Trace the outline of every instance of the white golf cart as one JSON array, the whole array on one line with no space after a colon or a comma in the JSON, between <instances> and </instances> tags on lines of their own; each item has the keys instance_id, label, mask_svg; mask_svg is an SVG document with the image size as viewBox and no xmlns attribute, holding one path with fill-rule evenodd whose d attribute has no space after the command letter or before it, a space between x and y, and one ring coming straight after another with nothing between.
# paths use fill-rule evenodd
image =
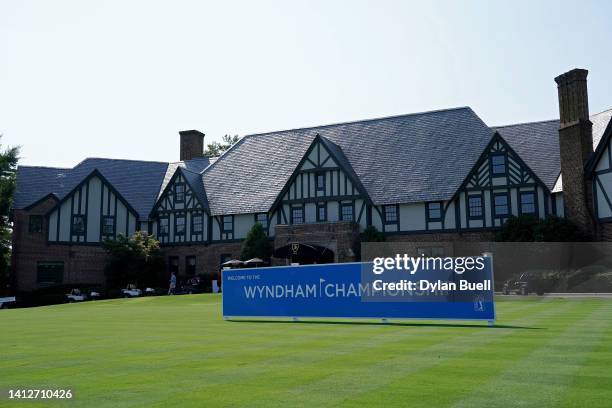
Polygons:
<instances>
[{"instance_id":1,"label":"white golf cart","mask_svg":"<svg viewBox=\"0 0 612 408\"><path fill-rule=\"evenodd\" d=\"M122 290L122 294L123 294L125 298L129 298L140 297L142 294L142 290L138 289L135 284L128 284L126 288Z\"/></svg>"},{"instance_id":2,"label":"white golf cart","mask_svg":"<svg viewBox=\"0 0 612 408\"><path fill-rule=\"evenodd\" d=\"M14 297L0 297L0 309L4 309L8 308L10 303L12 303L16 302L16 297L12 296Z\"/></svg>"},{"instance_id":3,"label":"white golf cart","mask_svg":"<svg viewBox=\"0 0 612 408\"><path fill-rule=\"evenodd\" d=\"M94 290L88 291L89 293L84 292L77 288L73 288L70 293L66 294L66 299L69 303L80 302L88 300L96 300L100 298L100 293Z\"/></svg>"}]
</instances>

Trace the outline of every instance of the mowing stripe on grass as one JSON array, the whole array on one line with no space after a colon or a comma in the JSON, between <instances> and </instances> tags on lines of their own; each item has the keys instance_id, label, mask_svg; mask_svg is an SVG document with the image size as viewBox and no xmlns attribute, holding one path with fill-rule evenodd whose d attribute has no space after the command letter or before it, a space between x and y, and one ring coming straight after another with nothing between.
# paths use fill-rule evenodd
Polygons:
<instances>
[{"instance_id":1,"label":"mowing stripe on grass","mask_svg":"<svg viewBox=\"0 0 612 408\"><path fill-rule=\"evenodd\" d=\"M379 361L372 366L363 368L358 372L360 380L355 383L352 373L343 380L342 393L338 392L334 393L334 402L352 406L375 404L383 397L390 402L409 402L411 407L417 402L410 399L402 398L402 394L408 390L417 390L417 387L411 388L412 378L435 367L446 366L448 362L453 362L467 354L477 354L480 349L490 344L494 347L499 341L509 337L519 337L531 333L537 332L541 330L505 329L487 329L454 338L451 342L437 342L429 347L422 350L413 351L412 344L408 344L405 351L400 358L392 358ZM543 321L548 321L551 317L561 314L571 306L567 304L552 309L548 303L540 303L537 311L526 316L512 321L511 325L536 325ZM320 386L332 386L338 391L340 384L337 378L333 378L329 384L319 384L319 392L325 391ZM434 379L433 387L424 392L437 389ZM372 376L372 372L378 372L378 376ZM419 398L420 391L414 398ZM451 372L442 375L452 375Z\"/></svg>"},{"instance_id":2,"label":"mowing stripe on grass","mask_svg":"<svg viewBox=\"0 0 612 408\"><path fill-rule=\"evenodd\" d=\"M612 326L612 321L608 318L612 313L611 305L603 304L589 315L578 321L520 360L516 360L510 366L491 381L473 390L472 394L453 406L458 408L486 405L490 407L506 407L510 405L529 407L558 406L562 400L563 392L573 381L578 370L585 362L595 348L603 344L605 334ZM589 399L588 401L583 400L581 405L592 407L609 407L611 400L606 401Z\"/></svg>"},{"instance_id":3,"label":"mowing stripe on grass","mask_svg":"<svg viewBox=\"0 0 612 408\"><path fill-rule=\"evenodd\" d=\"M142 406L312 406L349 405L396 406L417 405L442 406L478 398L480 385L493 399L503 399L508 392L495 392L494 382L510 383L512 371L528 370L531 357L551 365L550 380L555 381L554 370L563 368L564 361L553 357L563 353L563 343L569 342L571 353L576 353L575 340L588 341L589 326L576 323L598 309L591 320L607 313L600 305L612 305L611 300L576 300L545 298L500 299L497 304L499 325L534 327L538 330L466 325L435 326L440 322L421 322L406 326L357 324L307 323L225 322L220 319L220 296L197 295L193 296L153 298L139 302L124 300L21 310L10 310L0 313L0 326L12 328L0 335L0 349L4 351L0 363L0 386L72 386L77 397L65 406L127 407ZM557 394L558 401L582 401L590 388L599 390L598 397L606 396L602 383L609 379L612 356L604 344L612 341L610 330L602 327L581 357L568 362L564 368L574 373L570 382L562 375L566 392ZM437 395L444 391L462 389L452 401ZM33 406L62 406L62 402L46 401ZM608 364L599 362L602 354L607 357ZM571 331L583 333L572 339ZM517 387L529 387L519 382Z\"/></svg>"},{"instance_id":4,"label":"mowing stripe on grass","mask_svg":"<svg viewBox=\"0 0 612 408\"><path fill-rule=\"evenodd\" d=\"M419 333L409 327L405 327L403 339L401 333L398 341L389 342L373 339L371 347L365 348L351 342L334 347L350 351L341 355L328 355L327 350L317 351L322 357L316 358L317 349L311 352L316 354L303 365L295 364L295 354L301 354L306 351L293 350L281 361L273 359L268 367L258 367L240 374L236 380L245 391L241 394L231 394L234 381L228 378L229 383L218 383L214 380L211 386L218 391L222 401L231 405L242 404L250 406L265 405L294 405L309 404L329 406L356 395L381 387L406 374L439 363L439 359L428 357L433 353L441 351L450 355L462 353L480 343L508 334L512 329L474 327L467 332L463 330L454 330L450 327L436 327L433 333ZM523 311L524 316L517 319L511 324L534 324L553 315L561 313L571 306L565 302L543 300ZM561 304L561 308L553 308L550 304ZM273 388L265 387L266 383L276 384Z\"/></svg>"}]
</instances>

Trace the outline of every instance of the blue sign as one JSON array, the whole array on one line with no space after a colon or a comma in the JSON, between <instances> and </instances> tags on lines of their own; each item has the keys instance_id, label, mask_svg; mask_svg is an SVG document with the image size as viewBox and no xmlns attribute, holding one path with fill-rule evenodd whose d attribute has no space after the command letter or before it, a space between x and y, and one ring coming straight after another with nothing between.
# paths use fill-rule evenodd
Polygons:
<instances>
[{"instance_id":1,"label":"blue sign","mask_svg":"<svg viewBox=\"0 0 612 408\"><path fill-rule=\"evenodd\" d=\"M296 317L437 319L484 320L493 321L495 317L493 294L492 259L488 257L480 257L483 267L478 270L461 271L437 269L431 270L418 269L411 273L394 267L382 273L373 273L373 263L350 263L223 270L222 275L223 317Z\"/></svg>"}]
</instances>

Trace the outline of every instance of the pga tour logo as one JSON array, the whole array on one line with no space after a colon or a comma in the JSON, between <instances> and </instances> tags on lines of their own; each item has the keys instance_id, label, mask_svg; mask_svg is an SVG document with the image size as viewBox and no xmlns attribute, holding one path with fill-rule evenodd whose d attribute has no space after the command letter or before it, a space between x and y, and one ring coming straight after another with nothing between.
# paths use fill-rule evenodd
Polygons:
<instances>
[{"instance_id":1,"label":"pga tour logo","mask_svg":"<svg viewBox=\"0 0 612 408\"><path fill-rule=\"evenodd\" d=\"M484 297L481 295L476 295L474 298L474 311L479 312L484 312Z\"/></svg>"}]
</instances>

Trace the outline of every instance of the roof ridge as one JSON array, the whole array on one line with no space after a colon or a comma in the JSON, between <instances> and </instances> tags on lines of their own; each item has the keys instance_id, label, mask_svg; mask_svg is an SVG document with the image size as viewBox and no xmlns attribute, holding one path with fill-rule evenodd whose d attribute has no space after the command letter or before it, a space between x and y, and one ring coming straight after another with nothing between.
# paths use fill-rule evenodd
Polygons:
<instances>
[{"instance_id":1,"label":"roof ridge","mask_svg":"<svg viewBox=\"0 0 612 408\"><path fill-rule=\"evenodd\" d=\"M530 121L525 122L521 122L513 124L504 125L492 126L493 129L515 126L531 124L543 123L550 122L559 122L560 119L549 119L551 120ZM592 118L594 116L598 115L612 111L612 108L610 108L599 112L590 114L588 118Z\"/></svg>"},{"instance_id":2,"label":"roof ridge","mask_svg":"<svg viewBox=\"0 0 612 408\"><path fill-rule=\"evenodd\" d=\"M590 115L590 117L593 116L601 114L612 111L612 108L609 108L604 110Z\"/></svg>"},{"instance_id":3,"label":"roof ridge","mask_svg":"<svg viewBox=\"0 0 612 408\"><path fill-rule=\"evenodd\" d=\"M530 124L534 124L552 122L559 122L559 119L552 119L548 120L532 121L525 122L521 122L512 124L504 125L492 126L491 128L495 129L509 127L524 125Z\"/></svg>"},{"instance_id":4,"label":"roof ridge","mask_svg":"<svg viewBox=\"0 0 612 408\"><path fill-rule=\"evenodd\" d=\"M48 166L28 165L18 165L17 168L21 168L25 167L30 168L52 169L61 170L70 170L73 168L65 167L58 167Z\"/></svg>"},{"instance_id":5,"label":"roof ridge","mask_svg":"<svg viewBox=\"0 0 612 408\"><path fill-rule=\"evenodd\" d=\"M245 135L241 140L247 137L262 136L286 132L297 131L312 129L317 129L349 124L364 123L382 120L391 119L421 115L424 115L457 110L468 109L474 113L474 111L468 106L461 106L459 107L449 108L426 111L403 114L384 116L366 119L358 120L337 122L320 125L302 127L292 128L266 132L249 134Z\"/></svg>"},{"instance_id":6,"label":"roof ridge","mask_svg":"<svg viewBox=\"0 0 612 408\"><path fill-rule=\"evenodd\" d=\"M112 158L104 157L86 157L86 158L82 160L73 167L74 168L75 168L83 163L88 160L99 160L120 161L134 162L145 163L150 163L163 164L167 165L171 163L170 162L158 161L142 160L134 159Z\"/></svg>"}]
</instances>

